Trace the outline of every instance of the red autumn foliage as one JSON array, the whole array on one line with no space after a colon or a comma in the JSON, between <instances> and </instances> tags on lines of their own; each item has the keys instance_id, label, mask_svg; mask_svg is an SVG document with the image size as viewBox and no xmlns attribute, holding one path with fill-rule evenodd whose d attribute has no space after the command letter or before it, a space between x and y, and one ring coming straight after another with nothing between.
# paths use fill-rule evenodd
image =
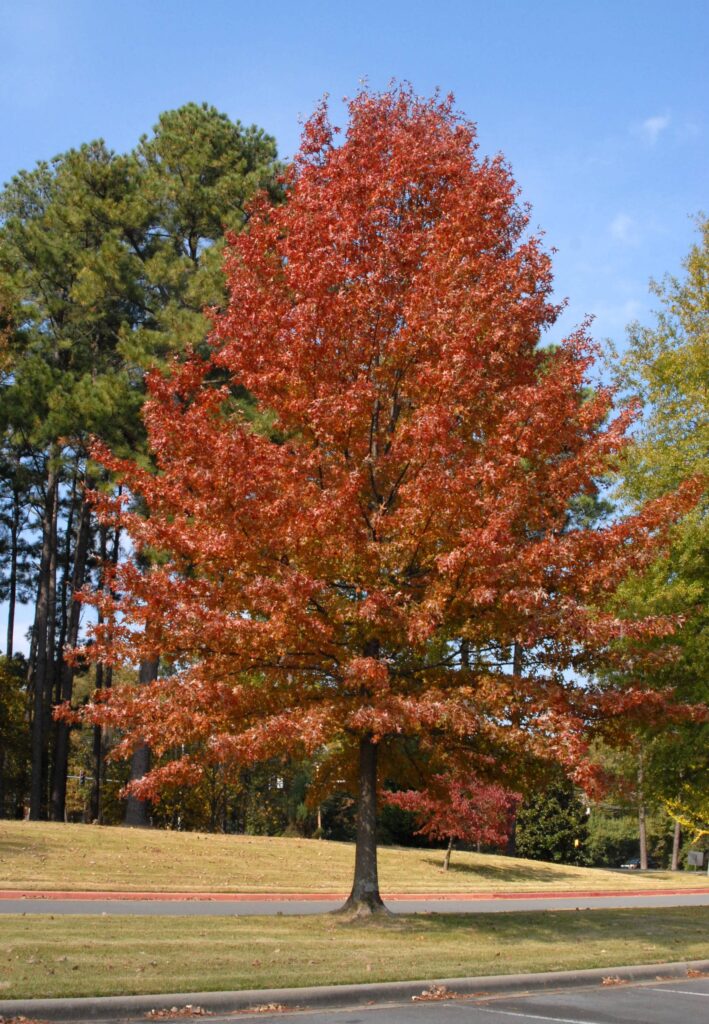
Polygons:
<instances>
[{"instance_id":1,"label":"red autumn foliage","mask_svg":"<svg viewBox=\"0 0 709 1024\"><path fill-rule=\"evenodd\" d=\"M518 796L499 784L486 782L474 775L470 774L464 777L436 775L425 790L411 790L386 793L384 799L387 804L414 813L419 826L417 833L430 839L449 841L449 847L443 866L447 869L453 842L459 840L469 844L500 846L507 841L511 824L511 815Z\"/></svg>"},{"instance_id":2,"label":"red autumn foliage","mask_svg":"<svg viewBox=\"0 0 709 1024\"><path fill-rule=\"evenodd\" d=\"M692 486L606 528L578 529L568 519L571 499L591 493L623 448L631 412L611 419L612 393L587 387L594 349L582 328L554 349L541 347L541 337L556 318L550 262L517 200L517 188L502 158L478 159L473 126L456 114L451 100L420 100L405 88L380 94L361 93L350 104L348 129L339 146L323 105L305 126L301 150L286 175L287 202L272 209L264 196L252 205L249 232L229 239L225 264L232 301L215 322L208 349L165 375L151 374L145 418L157 473L96 450L96 454L144 504L146 515L102 501L103 516L120 519L138 551L149 549L161 557L119 566L111 587L87 598L102 609L104 622L93 630L93 656L120 664L160 655L175 671L146 688L117 687L98 696L86 715L122 729L121 755L143 738L158 753L183 743L185 758L139 783L141 796L155 796L166 777L183 783L198 775L206 758L229 766L295 750L319 753L323 780L356 771L356 749L375 745L388 778L400 773L402 744L432 774L466 770L472 750L512 757L521 751L559 760L581 781L587 778L585 736L589 724L643 699L643 695L579 685L569 668L591 668L624 626L600 608L629 570L641 570L663 548L670 525L693 500ZM231 398L234 385L247 388L273 423L271 437L255 432ZM525 672L509 672L509 649L514 642L525 650ZM650 620L631 624L638 639L672 625Z\"/></svg>"}]
</instances>

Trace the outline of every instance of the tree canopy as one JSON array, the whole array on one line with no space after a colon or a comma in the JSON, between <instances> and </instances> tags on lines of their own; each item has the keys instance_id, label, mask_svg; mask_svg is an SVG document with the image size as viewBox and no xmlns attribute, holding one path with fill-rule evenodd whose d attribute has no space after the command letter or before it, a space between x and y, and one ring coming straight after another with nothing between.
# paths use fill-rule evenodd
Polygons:
<instances>
[{"instance_id":1,"label":"tree canopy","mask_svg":"<svg viewBox=\"0 0 709 1024\"><path fill-rule=\"evenodd\" d=\"M553 350L539 344L556 317L550 259L528 226L505 160L477 157L474 128L455 111L452 100L421 100L404 87L380 94L363 91L349 104L349 122L341 145L323 104L306 124L299 153L285 175L285 202L277 207L262 193L249 206L249 231L229 237L225 258L230 304L215 320L209 345L166 374L151 372L144 418L157 473L100 449L94 453L145 503L145 517L104 500L101 515L127 529L136 547L161 553L152 564L125 563L96 601L105 620L94 631L94 656L115 663L159 655L172 661L174 673L140 690L115 688L86 713L124 729L123 753L143 737L158 750L179 741L185 757L149 775L138 791L153 794L165 780L194 780L206 758L232 766L289 751L318 752L322 775L359 777L357 853L351 909L379 907L374 824L377 779L399 779L411 762L430 775L473 770L494 760L501 773L526 752L557 760L579 781L590 781L585 735L590 723L658 705L657 697L627 682L604 688L580 684L576 674L594 664L620 632L640 638L670 628L658 618L624 622L603 606L630 569L641 571L661 550L672 522L696 497L691 485L605 527L569 525L569 509L578 498L596 494L596 480L621 456L631 411L610 419L613 393L606 387L586 388L595 351L582 328ZM231 398L241 385L274 420L271 434L256 433ZM525 650L523 670L510 656L514 644Z\"/></svg>"},{"instance_id":2,"label":"tree canopy","mask_svg":"<svg viewBox=\"0 0 709 1024\"><path fill-rule=\"evenodd\" d=\"M709 219L699 223L700 237L685 260L682 278L669 277L651 287L661 305L651 326L631 325L628 350L617 368L621 383L644 401L645 414L634 445L625 453L620 480L625 501L636 504L670 492L691 476L709 480L709 234ZM618 600L635 615L681 613L683 622L672 639L675 657L669 661L647 661L647 684L660 687L672 685L681 698L709 706L709 524L706 495L673 532L671 550L642 576L632 575L620 590ZM670 724L645 744L648 793L663 803L691 834L709 833L709 726L705 720Z\"/></svg>"}]
</instances>

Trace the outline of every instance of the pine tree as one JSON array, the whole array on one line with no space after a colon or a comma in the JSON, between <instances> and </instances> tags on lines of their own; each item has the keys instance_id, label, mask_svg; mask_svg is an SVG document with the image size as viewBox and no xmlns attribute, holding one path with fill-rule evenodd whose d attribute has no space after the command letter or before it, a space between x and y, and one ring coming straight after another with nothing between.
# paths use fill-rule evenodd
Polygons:
<instances>
[{"instance_id":1,"label":"pine tree","mask_svg":"<svg viewBox=\"0 0 709 1024\"><path fill-rule=\"evenodd\" d=\"M41 549L33 582L36 610L30 669L34 694L32 818L48 813L50 752L54 757L51 815L63 819L68 736L66 723L51 724L51 704L72 695L74 668L64 661L62 644L76 645L80 614L74 600L96 558L96 529L86 491L95 486L111 487L108 476L92 469L86 448L90 437L97 436L125 454L144 450L144 430L140 416L146 367L205 338L209 323L202 310L224 303L224 283L214 269L224 228L243 227L242 202L260 185L274 185L277 168L274 141L255 128L244 128L211 108L191 105L163 115L153 135L127 156L114 154L99 140L15 176L0 195L0 328L3 334L1 373L4 449L22 451L14 469L0 480L10 564L6 593L11 609L17 599L18 575L13 589L13 525L21 479L30 475L30 492L22 491L22 516L33 506L39 514L28 523ZM18 566L27 564L18 548Z\"/></svg>"}]
</instances>

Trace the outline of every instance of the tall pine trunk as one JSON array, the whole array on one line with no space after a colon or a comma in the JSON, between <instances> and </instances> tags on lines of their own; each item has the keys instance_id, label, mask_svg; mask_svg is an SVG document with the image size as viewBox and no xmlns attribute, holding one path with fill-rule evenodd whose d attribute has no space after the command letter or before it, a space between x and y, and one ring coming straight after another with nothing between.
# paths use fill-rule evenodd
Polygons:
<instances>
[{"instance_id":1,"label":"tall pine trunk","mask_svg":"<svg viewBox=\"0 0 709 1024\"><path fill-rule=\"evenodd\" d=\"M52 711L55 700L55 682L57 678L57 638L56 634L57 622L58 516L60 501L59 482L53 508L52 541L48 587L47 645L47 658L44 703L43 798L47 804L44 818L49 816L50 768L50 758L53 753L53 718Z\"/></svg>"},{"instance_id":2,"label":"tall pine trunk","mask_svg":"<svg viewBox=\"0 0 709 1024\"><path fill-rule=\"evenodd\" d=\"M352 890L346 902L342 908L342 912L356 916L362 916L377 912L382 912L386 909L380 895L378 879L376 829L376 795L378 746L373 740L370 734L360 738L359 757L359 798L357 816L355 867Z\"/></svg>"},{"instance_id":3,"label":"tall pine trunk","mask_svg":"<svg viewBox=\"0 0 709 1024\"><path fill-rule=\"evenodd\" d=\"M83 501L77 492L78 470L78 463L75 462L68 500L68 508L64 538L64 549L62 563L61 584L59 588L58 610L59 632L56 648L57 654L55 673L55 686L54 703L60 703L63 678L64 649L67 639L69 627L70 603L73 593L71 586L74 575L72 566L75 559L78 540L78 532L75 528L77 509L80 515L83 508Z\"/></svg>"},{"instance_id":4,"label":"tall pine trunk","mask_svg":"<svg viewBox=\"0 0 709 1024\"><path fill-rule=\"evenodd\" d=\"M46 808L46 774L48 737L46 729L47 719L46 713L47 689L51 695L51 678L54 652L50 644L51 634L49 624L54 615L52 596L52 564L54 560L54 531L56 524L56 508L58 497L58 471L50 465L47 478L36 611L36 658L33 675L33 708L31 746L32 771L30 795L30 820L41 820Z\"/></svg>"},{"instance_id":5,"label":"tall pine trunk","mask_svg":"<svg viewBox=\"0 0 709 1024\"><path fill-rule=\"evenodd\" d=\"M93 762L93 780L89 805L89 820L102 823L102 799L104 768L104 735L102 726L94 724L93 731L92 758ZM101 588L106 588L106 580L103 572L108 556L108 528L103 524L99 531L99 553L101 580ZM104 666L99 663L96 667L96 689L110 688L112 684L112 669L109 665L104 671ZM120 528L117 528L114 534L110 562L114 567L118 562L120 547ZM98 620L100 625L103 621L103 616L99 611Z\"/></svg>"},{"instance_id":6,"label":"tall pine trunk","mask_svg":"<svg viewBox=\"0 0 709 1024\"><path fill-rule=\"evenodd\" d=\"M150 802L146 800L141 800L130 794L127 800L124 819L124 825L135 827L150 827ZM151 752L147 744L143 742L134 751L131 759L130 774L130 782L136 781L144 777L150 769L151 759ZM139 673L139 685L148 685L158 678L159 658L141 661Z\"/></svg>"},{"instance_id":7,"label":"tall pine trunk","mask_svg":"<svg viewBox=\"0 0 709 1024\"><path fill-rule=\"evenodd\" d=\"M13 488L13 500L10 532L11 536L10 551L10 573L9 584L6 653L8 658L12 658L14 651L14 628L17 594L17 582L21 510L18 489Z\"/></svg>"},{"instance_id":8,"label":"tall pine trunk","mask_svg":"<svg viewBox=\"0 0 709 1024\"><path fill-rule=\"evenodd\" d=\"M81 607L76 597L84 581L88 552L90 533L90 507L85 500L81 507L74 557L71 585L71 605L68 611L66 631L66 641L71 648L75 647L78 641ZM60 720L56 724L53 776L51 799L51 818L55 821L63 821L65 817L70 728L67 722ZM65 661L62 652L60 660L59 700L63 702L71 700L73 690L74 668Z\"/></svg>"}]
</instances>

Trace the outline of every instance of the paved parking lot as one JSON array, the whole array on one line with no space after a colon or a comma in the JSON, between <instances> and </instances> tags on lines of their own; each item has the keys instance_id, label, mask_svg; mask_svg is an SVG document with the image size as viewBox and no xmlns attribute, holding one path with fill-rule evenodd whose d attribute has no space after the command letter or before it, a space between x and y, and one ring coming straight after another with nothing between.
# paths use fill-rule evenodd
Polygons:
<instances>
[{"instance_id":1,"label":"paved parking lot","mask_svg":"<svg viewBox=\"0 0 709 1024\"><path fill-rule=\"evenodd\" d=\"M337 1010L302 1011L292 1014L259 1012L222 1018L224 1024L234 1024L237 1019L257 1019L264 1024L283 1024L288 1020L300 1024L429 1024L540 1024L660 1024L709 1024L709 977L598 986L515 996L477 997L429 1002L411 1002ZM221 1024L220 1017L209 1018L211 1024Z\"/></svg>"}]
</instances>

